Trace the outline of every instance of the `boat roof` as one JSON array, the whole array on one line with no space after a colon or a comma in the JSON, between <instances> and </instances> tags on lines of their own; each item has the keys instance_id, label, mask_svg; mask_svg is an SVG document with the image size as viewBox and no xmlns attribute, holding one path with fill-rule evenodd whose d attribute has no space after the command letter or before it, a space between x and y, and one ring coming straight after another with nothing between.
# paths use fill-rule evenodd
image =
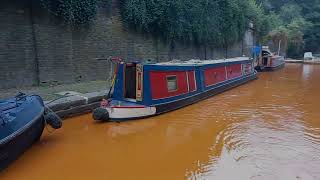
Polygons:
<instances>
[{"instance_id":1,"label":"boat roof","mask_svg":"<svg viewBox=\"0 0 320 180\"><path fill-rule=\"evenodd\" d=\"M199 66L212 64L216 64L230 62L237 62L249 60L251 59L248 57L237 57L235 58L221 59L211 60L207 60L193 59L186 61L177 60L173 60L168 62L164 62L152 64L150 65L168 66Z\"/></svg>"}]
</instances>

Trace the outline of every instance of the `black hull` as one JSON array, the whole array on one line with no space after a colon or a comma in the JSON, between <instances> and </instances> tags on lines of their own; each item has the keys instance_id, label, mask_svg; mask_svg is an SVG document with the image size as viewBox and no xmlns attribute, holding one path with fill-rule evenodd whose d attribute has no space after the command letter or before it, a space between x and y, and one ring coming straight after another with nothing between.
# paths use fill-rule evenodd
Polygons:
<instances>
[{"instance_id":1,"label":"black hull","mask_svg":"<svg viewBox=\"0 0 320 180\"><path fill-rule=\"evenodd\" d=\"M278 66L272 67L266 67L262 68L259 66L258 65L255 69L259 72L266 72L275 71L281 69L285 67L285 63L282 64Z\"/></svg>"},{"instance_id":2,"label":"black hull","mask_svg":"<svg viewBox=\"0 0 320 180\"><path fill-rule=\"evenodd\" d=\"M24 129L20 133L15 136L11 137L9 140L2 144L0 144L0 171L4 170L6 168L29 148L36 142L39 140L42 134L44 129L45 123L43 119L43 114L41 114L30 122L33 122Z\"/></svg>"},{"instance_id":3,"label":"black hull","mask_svg":"<svg viewBox=\"0 0 320 180\"><path fill-rule=\"evenodd\" d=\"M133 118L117 119L110 119L111 121L118 122L126 121L131 120L143 119L159 115L168 112L176 110L184 107L198 102L204 100L213 96L224 92L230 89L241 85L253 80L257 79L257 73L256 73L242 79L229 83L220 87L218 87L208 91L183 99L168 103L166 103L159 105L155 106L156 108L156 114L154 115L142 117Z\"/></svg>"}]
</instances>

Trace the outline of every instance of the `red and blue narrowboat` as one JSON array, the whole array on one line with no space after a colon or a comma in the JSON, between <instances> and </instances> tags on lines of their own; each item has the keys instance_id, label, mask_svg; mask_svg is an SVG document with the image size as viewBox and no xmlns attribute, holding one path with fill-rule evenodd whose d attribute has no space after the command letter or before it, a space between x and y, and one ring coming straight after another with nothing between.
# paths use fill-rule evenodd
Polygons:
<instances>
[{"instance_id":1,"label":"red and blue narrowboat","mask_svg":"<svg viewBox=\"0 0 320 180\"><path fill-rule=\"evenodd\" d=\"M93 111L93 119L100 121L120 121L150 117L181 108L225 91L236 86L240 85L257 78L257 73L254 69L254 65L252 60L246 57L218 60L203 60L175 61L163 63L132 63L118 62L114 77L112 89L113 93L101 102L101 106Z\"/></svg>"},{"instance_id":2,"label":"red and blue narrowboat","mask_svg":"<svg viewBox=\"0 0 320 180\"><path fill-rule=\"evenodd\" d=\"M256 70L260 72L267 71L274 71L285 67L285 58L282 56L272 54L268 47L264 46L266 47L263 47L259 58L258 60L258 64L255 68Z\"/></svg>"}]
</instances>

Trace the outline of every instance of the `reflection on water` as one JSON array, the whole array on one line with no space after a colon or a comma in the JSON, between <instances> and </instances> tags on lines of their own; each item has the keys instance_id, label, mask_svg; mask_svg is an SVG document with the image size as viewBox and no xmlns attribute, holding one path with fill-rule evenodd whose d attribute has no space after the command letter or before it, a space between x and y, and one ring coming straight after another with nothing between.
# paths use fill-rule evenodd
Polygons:
<instances>
[{"instance_id":1,"label":"reflection on water","mask_svg":"<svg viewBox=\"0 0 320 180\"><path fill-rule=\"evenodd\" d=\"M308 65L304 66L303 67L303 74L302 72L303 76L303 79L306 80L310 77L312 69L313 69L312 66L306 66Z\"/></svg>"},{"instance_id":2,"label":"reflection on water","mask_svg":"<svg viewBox=\"0 0 320 180\"><path fill-rule=\"evenodd\" d=\"M320 110L320 84L318 80L320 76L320 66L308 65L289 64L285 69L277 72L260 74L259 80L250 83L196 104L168 114L144 120L121 123L92 123L91 114L67 120L63 129L52 134L45 133L42 140L28 151L8 169L0 175L0 179L30 179L35 180L44 179L207 179L269 180L274 179L285 180L298 179L320 179Z\"/></svg>"}]
</instances>

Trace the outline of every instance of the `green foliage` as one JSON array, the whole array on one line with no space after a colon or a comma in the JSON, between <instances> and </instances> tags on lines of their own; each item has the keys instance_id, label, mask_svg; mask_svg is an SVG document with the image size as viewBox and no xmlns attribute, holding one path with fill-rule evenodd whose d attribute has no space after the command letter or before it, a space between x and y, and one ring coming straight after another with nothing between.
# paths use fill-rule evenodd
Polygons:
<instances>
[{"instance_id":1,"label":"green foliage","mask_svg":"<svg viewBox=\"0 0 320 180\"><path fill-rule=\"evenodd\" d=\"M215 28L219 28L219 33L217 37L219 38L219 42L225 47L226 47L230 44L232 44L237 41L242 37L245 30L247 26L246 25L247 21L246 20L246 15L244 11L242 11L242 8L245 8L243 3L240 2L242 1L232 0L226 0L224 1L219 1L218 5L219 7L220 18L219 21L219 26Z\"/></svg>"},{"instance_id":2,"label":"green foliage","mask_svg":"<svg viewBox=\"0 0 320 180\"><path fill-rule=\"evenodd\" d=\"M292 20L290 24L287 25L288 35L289 41L288 52L288 56L295 58L299 58L302 57L304 49L305 42L304 41L304 33L306 29L308 29L311 24L301 17L300 17Z\"/></svg>"},{"instance_id":3,"label":"green foliage","mask_svg":"<svg viewBox=\"0 0 320 180\"><path fill-rule=\"evenodd\" d=\"M279 26L279 27L273 30L269 33L267 37L269 39L267 40L272 40L273 42L278 43L280 41L287 43L288 41L288 29L284 26Z\"/></svg>"},{"instance_id":4,"label":"green foliage","mask_svg":"<svg viewBox=\"0 0 320 180\"><path fill-rule=\"evenodd\" d=\"M317 23L312 25L312 28L309 28L306 32L304 36L305 46L305 51L320 52L320 45L319 47L320 41L320 23Z\"/></svg>"},{"instance_id":5,"label":"green foliage","mask_svg":"<svg viewBox=\"0 0 320 180\"><path fill-rule=\"evenodd\" d=\"M255 27L255 32L258 39L258 41L263 41L263 39L273 28L279 24L279 20L278 22L279 17L273 13L270 13L268 16L262 8L261 6L257 6L256 1L254 0L250 0L247 2L249 2L247 7L246 12L248 12L248 17L253 23Z\"/></svg>"},{"instance_id":6,"label":"green foliage","mask_svg":"<svg viewBox=\"0 0 320 180\"><path fill-rule=\"evenodd\" d=\"M307 21L311 23L307 29L306 28L304 38L305 42L305 51L307 51L320 52L320 45L319 47L320 41L320 20L319 22L320 16L320 0L307 0L309 1L303 3L303 14L305 14L304 17Z\"/></svg>"},{"instance_id":7,"label":"green foliage","mask_svg":"<svg viewBox=\"0 0 320 180\"><path fill-rule=\"evenodd\" d=\"M258 29L262 33L263 10L256 4L255 0L122 0L121 5L121 11L124 20L138 31L150 33L156 37L160 38L160 37L172 42L176 40L186 42L191 42L197 44L216 46L221 46L221 44L225 47L237 41L241 40L245 31L248 27L249 21L259 24Z\"/></svg>"},{"instance_id":8,"label":"green foliage","mask_svg":"<svg viewBox=\"0 0 320 180\"><path fill-rule=\"evenodd\" d=\"M277 27L272 31L270 32L268 36L268 40L271 40L276 44L281 40L283 44L283 47L287 47L287 55L290 57L295 58L299 58L303 55L304 45L304 31L309 28L310 24L311 23L307 22L303 17L298 16L298 18L292 19L292 21L288 24L283 23L283 24Z\"/></svg>"},{"instance_id":9,"label":"green foliage","mask_svg":"<svg viewBox=\"0 0 320 180\"><path fill-rule=\"evenodd\" d=\"M290 22L294 20L296 18L302 17L301 16L302 8L299 6L295 4L286 4L282 6L279 12L279 15L283 22Z\"/></svg>"},{"instance_id":10,"label":"green foliage","mask_svg":"<svg viewBox=\"0 0 320 180\"><path fill-rule=\"evenodd\" d=\"M40 0L41 5L46 8L48 9L48 11L56 16L63 18L67 23L78 24L82 24L86 23L90 21L95 17L97 9L97 0Z\"/></svg>"},{"instance_id":11,"label":"green foliage","mask_svg":"<svg viewBox=\"0 0 320 180\"><path fill-rule=\"evenodd\" d=\"M273 11L279 15L279 18L282 22L282 26L285 26L287 30L286 32L288 37L288 55L293 57L302 56L304 51L320 52L320 20L320 0L258 0L262 5L266 11L270 12Z\"/></svg>"}]
</instances>

